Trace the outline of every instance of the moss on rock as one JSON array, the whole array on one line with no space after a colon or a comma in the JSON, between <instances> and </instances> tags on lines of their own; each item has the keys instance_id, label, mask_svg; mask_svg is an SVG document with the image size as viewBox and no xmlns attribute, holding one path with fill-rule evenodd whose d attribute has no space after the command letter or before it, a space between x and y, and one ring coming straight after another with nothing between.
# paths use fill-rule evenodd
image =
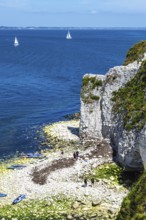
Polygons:
<instances>
[{"instance_id":1,"label":"moss on rock","mask_svg":"<svg viewBox=\"0 0 146 220\"><path fill-rule=\"evenodd\" d=\"M142 41L136 44L132 47L130 48L126 56L126 61L125 59L124 65L128 65L128 64L133 62L137 60L138 61L142 59L144 55L144 54L146 51L146 41Z\"/></svg>"}]
</instances>

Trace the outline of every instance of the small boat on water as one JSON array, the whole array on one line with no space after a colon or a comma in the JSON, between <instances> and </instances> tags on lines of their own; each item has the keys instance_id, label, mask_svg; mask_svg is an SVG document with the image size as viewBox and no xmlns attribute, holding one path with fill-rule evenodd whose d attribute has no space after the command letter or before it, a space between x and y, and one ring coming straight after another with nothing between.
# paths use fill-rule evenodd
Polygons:
<instances>
[{"instance_id":1,"label":"small boat on water","mask_svg":"<svg viewBox=\"0 0 146 220\"><path fill-rule=\"evenodd\" d=\"M19 42L17 37L15 37L14 41L14 45L15 47L19 46Z\"/></svg>"},{"instance_id":2,"label":"small boat on water","mask_svg":"<svg viewBox=\"0 0 146 220\"><path fill-rule=\"evenodd\" d=\"M26 153L21 153L20 156L22 158L41 158L39 159L43 158L47 157L46 156L42 154L36 152L34 153L28 153L24 154Z\"/></svg>"},{"instance_id":3,"label":"small boat on water","mask_svg":"<svg viewBox=\"0 0 146 220\"><path fill-rule=\"evenodd\" d=\"M66 39L72 39L72 37L69 30L66 36Z\"/></svg>"},{"instance_id":4,"label":"small boat on water","mask_svg":"<svg viewBox=\"0 0 146 220\"><path fill-rule=\"evenodd\" d=\"M27 153L27 158L42 158L45 157L41 154L37 153Z\"/></svg>"},{"instance_id":5,"label":"small boat on water","mask_svg":"<svg viewBox=\"0 0 146 220\"><path fill-rule=\"evenodd\" d=\"M27 166L19 164L16 164L12 165L8 167L7 168L7 169L18 170L22 169L26 167Z\"/></svg>"},{"instance_id":6,"label":"small boat on water","mask_svg":"<svg viewBox=\"0 0 146 220\"><path fill-rule=\"evenodd\" d=\"M0 197L6 197L8 195L6 194L0 193Z\"/></svg>"},{"instance_id":7,"label":"small boat on water","mask_svg":"<svg viewBox=\"0 0 146 220\"><path fill-rule=\"evenodd\" d=\"M24 199L25 199L25 195L24 194L20 194L15 200L14 199L12 203L13 205L16 204Z\"/></svg>"}]
</instances>

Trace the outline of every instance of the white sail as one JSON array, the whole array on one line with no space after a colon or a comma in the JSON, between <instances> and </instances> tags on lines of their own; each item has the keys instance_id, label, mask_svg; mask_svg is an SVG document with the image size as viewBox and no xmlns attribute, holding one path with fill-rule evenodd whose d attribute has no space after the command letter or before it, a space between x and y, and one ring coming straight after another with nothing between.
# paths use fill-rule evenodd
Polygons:
<instances>
[{"instance_id":1,"label":"white sail","mask_svg":"<svg viewBox=\"0 0 146 220\"><path fill-rule=\"evenodd\" d=\"M19 46L19 42L16 36L14 40L14 45L15 47Z\"/></svg>"},{"instance_id":2,"label":"white sail","mask_svg":"<svg viewBox=\"0 0 146 220\"><path fill-rule=\"evenodd\" d=\"M66 38L67 39L72 39L72 37L69 31L68 32Z\"/></svg>"}]
</instances>

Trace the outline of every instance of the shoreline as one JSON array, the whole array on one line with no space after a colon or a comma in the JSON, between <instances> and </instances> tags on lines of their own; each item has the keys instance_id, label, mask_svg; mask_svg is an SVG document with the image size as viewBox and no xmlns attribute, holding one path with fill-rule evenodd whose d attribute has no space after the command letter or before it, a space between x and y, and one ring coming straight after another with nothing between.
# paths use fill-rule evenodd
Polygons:
<instances>
[{"instance_id":1,"label":"shoreline","mask_svg":"<svg viewBox=\"0 0 146 220\"><path fill-rule=\"evenodd\" d=\"M71 119L73 120L68 120L56 122L50 125L47 125L43 127L43 130L46 135L46 138L49 139L50 137L58 140L59 141L72 141L79 142L79 120L75 119Z\"/></svg>"},{"instance_id":2,"label":"shoreline","mask_svg":"<svg viewBox=\"0 0 146 220\"><path fill-rule=\"evenodd\" d=\"M85 148L82 146L80 149L79 137L73 132L78 130L79 120L71 120L69 121L57 122L44 128L45 135L48 135L48 141L52 136L52 141L57 147L43 154L47 157L40 159L32 159L26 163L26 167L21 170L12 170L1 174L0 183L0 193L6 193L8 196L4 198L0 198L0 207L5 206L6 204L10 205L13 200L20 194L25 194L26 196L25 202L28 202L33 199L36 200L45 200L43 199L51 200L53 196L58 196L61 194L68 198L72 198L76 201L80 200L82 201L86 200L91 205L96 200L100 199L99 206L110 207L114 207L114 212L118 212L123 199L128 192L128 190L119 185L112 184L112 181L99 180L92 188L89 182L87 187L83 187L83 176L90 174L92 169L106 163L113 163L112 158L112 152L108 144L104 141L99 142L98 146L93 144L93 146ZM78 149L79 151L79 159L73 159L73 153ZM45 177L45 181L41 180ZM33 181L35 177L37 181ZM63 149L63 154L61 153Z\"/></svg>"}]
</instances>

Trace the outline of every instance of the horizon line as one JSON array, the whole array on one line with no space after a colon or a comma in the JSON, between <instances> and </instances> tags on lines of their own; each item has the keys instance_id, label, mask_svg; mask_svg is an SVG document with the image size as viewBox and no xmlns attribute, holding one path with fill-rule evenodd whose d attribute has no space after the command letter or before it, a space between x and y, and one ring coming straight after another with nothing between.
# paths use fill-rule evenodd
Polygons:
<instances>
[{"instance_id":1,"label":"horizon line","mask_svg":"<svg viewBox=\"0 0 146 220\"><path fill-rule=\"evenodd\" d=\"M113 26L109 27L85 27L79 26L81 27L71 26L61 26L63 27L55 26L6 26L2 25L1 24L0 29L146 29L146 27L111 27Z\"/></svg>"}]
</instances>

